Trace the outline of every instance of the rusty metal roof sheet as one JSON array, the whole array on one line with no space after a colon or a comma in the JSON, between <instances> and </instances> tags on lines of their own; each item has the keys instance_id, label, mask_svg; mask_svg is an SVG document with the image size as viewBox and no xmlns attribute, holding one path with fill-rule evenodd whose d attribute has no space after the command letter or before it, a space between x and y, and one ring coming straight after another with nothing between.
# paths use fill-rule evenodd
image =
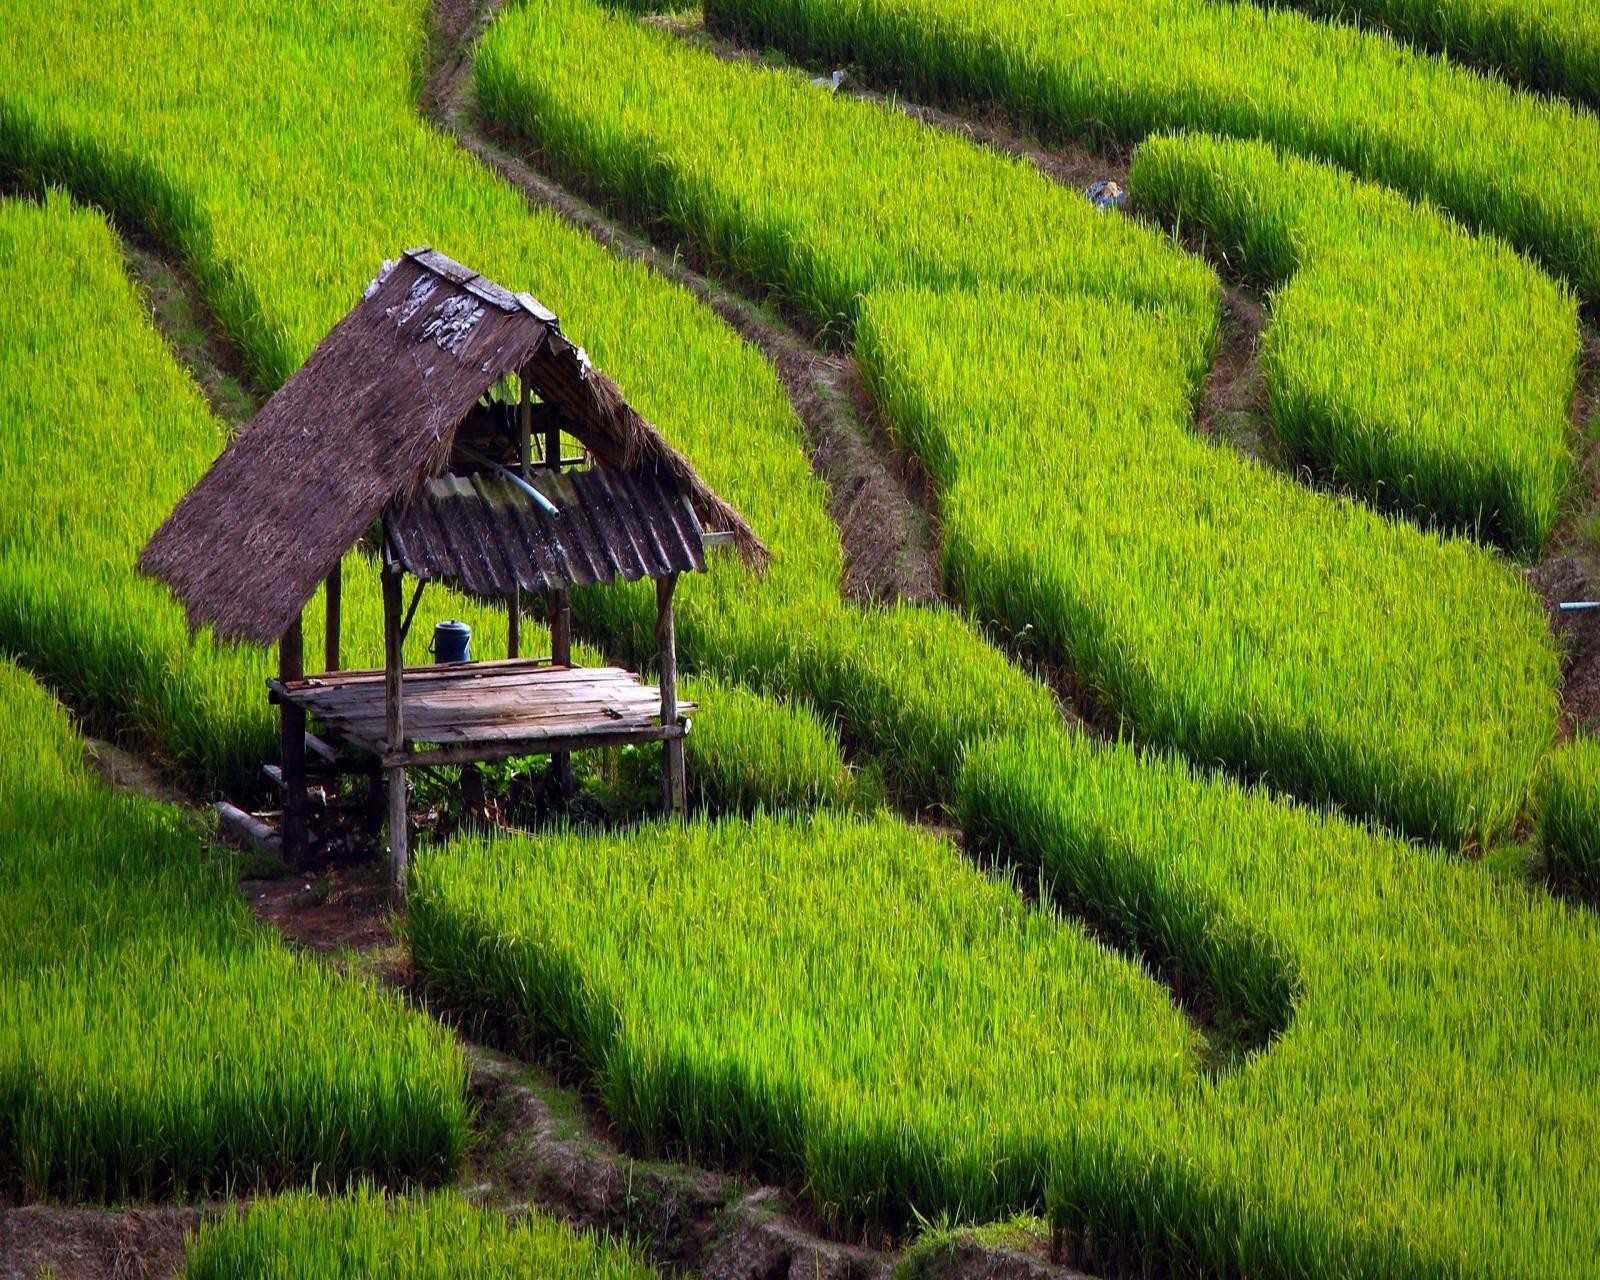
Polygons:
<instances>
[{"instance_id":1,"label":"rusty metal roof sheet","mask_svg":"<svg viewBox=\"0 0 1600 1280\"><path fill-rule=\"evenodd\" d=\"M704 533L688 498L670 473L642 468L593 468L557 473L537 468L529 481L560 513L552 516L511 477L493 472L442 476L427 480L409 501L393 505L384 517L396 555L407 571L424 580L454 579L470 593L485 596L508 596L515 587L532 592L705 570Z\"/></svg>"}]
</instances>

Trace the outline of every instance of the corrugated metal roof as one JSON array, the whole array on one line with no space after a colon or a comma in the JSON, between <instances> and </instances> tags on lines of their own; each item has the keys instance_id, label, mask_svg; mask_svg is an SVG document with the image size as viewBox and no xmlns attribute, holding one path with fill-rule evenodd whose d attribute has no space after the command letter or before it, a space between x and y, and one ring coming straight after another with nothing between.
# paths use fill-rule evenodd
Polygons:
<instances>
[{"instance_id":1,"label":"corrugated metal roof","mask_svg":"<svg viewBox=\"0 0 1600 1280\"><path fill-rule=\"evenodd\" d=\"M517 587L530 592L705 570L703 531L688 499L669 473L644 469L591 468L559 473L537 468L529 482L559 510L553 517L511 477L492 472L442 476L426 481L410 502L392 507L385 518L397 556L408 573L425 580L454 579L473 595L505 596Z\"/></svg>"}]
</instances>

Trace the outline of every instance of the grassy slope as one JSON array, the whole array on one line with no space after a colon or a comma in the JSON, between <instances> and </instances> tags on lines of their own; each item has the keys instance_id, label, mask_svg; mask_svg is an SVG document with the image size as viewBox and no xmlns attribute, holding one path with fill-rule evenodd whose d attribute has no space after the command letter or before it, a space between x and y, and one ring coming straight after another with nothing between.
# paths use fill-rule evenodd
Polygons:
<instances>
[{"instance_id":1,"label":"grassy slope","mask_svg":"<svg viewBox=\"0 0 1600 1280\"><path fill-rule=\"evenodd\" d=\"M208 121L183 118L181 107L168 103L140 104L127 84L102 75L99 79L86 77L58 82L31 80L35 92L29 99L29 118L19 123L16 114L18 98L15 93L6 99L12 122L20 131L7 135L12 145L21 138L27 152L38 165L59 165L61 170L71 172L81 183L93 185L119 173L149 176L153 172L159 174L162 182L191 193L185 200L205 196L212 201L201 211L181 209L182 200L175 207L188 218L190 253L196 261L204 260L216 268L211 280L221 293L229 287L227 273L220 264L244 277L248 271L258 270L258 257L264 261L255 277L258 282L247 291L253 296L266 297L271 295L257 292L271 282L284 286L294 296L280 304L288 310L261 310L243 312L250 322L241 326L241 332L249 333L254 325L265 328L263 317L269 315L284 316L302 305L308 294L295 292L301 288L293 271L287 271L272 262L272 246L298 246L306 238L322 234L323 220L313 215L323 201L339 205L342 217L332 224L326 234L332 237L352 235L347 229L352 224L367 225L349 213L352 206L370 212L379 223L379 238L385 238L398 227L404 231L404 221L391 210L393 224L383 222L381 215L386 206L387 193L370 197L365 184L373 180L370 168L363 168L359 176L342 177L337 167L326 174L310 162L322 155L316 146L307 145L293 155L297 163L296 174L311 173L307 188L315 188L319 181L329 185L315 198L300 195L298 188L288 195L280 195L277 187L262 177L284 162L274 158L278 153L269 154L264 160L259 157L271 135L258 139L256 146L232 153L219 146L195 147L192 139L197 136L209 139L215 137L215 117ZM738 400L739 388L745 384L733 377L726 383L705 384L695 382L695 376L706 377L706 371L689 364L690 374L680 389L675 380L686 375L674 372L675 366L669 355L680 348L670 347L659 363L654 363L656 348L647 344L641 348L631 350L626 346L619 346L617 361L605 361L615 369L619 362L636 361L628 367L641 375L653 372L661 376L657 383L643 376L630 379L646 387L640 397L661 396L660 407L654 404L647 406L665 423L672 412L672 397L650 388L657 386L702 396L701 408L706 410L707 421L698 428L711 434L704 438L715 438L715 431L721 431L727 439L749 440L751 444L738 457L723 464L729 473L729 478L715 477L717 482L744 504L765 501L776 507L782 497L783 511L809 520L813 509L804 498L811 490L808 482L797 487L784 484L785 480L804 475L803 461L797 469L781 470L791 465L782 459L797 455L792 438L792 427L785 423L783 430L763 433L752 428ZM999 668L1001 675L996 677L993 701L976 703L977 714L953 715L945 705L942 695L948 694L955 680L968 678L963 670L950 671L947 623L938 614L923 624L917 614L896 615L895 626L927 626L927 635L906 653L894 655L899 672L918 677L901 685L886 681L873 687L882 690L879 709L887 702L888 723L871 723L869 703L856 701L851 727L860 725L871 734L874 743L896 746L895 733L901 731L922 730L921 720L930 726L928 740L936 747L958 746L987 723L1003 728L1007 721L1028 720L1034 712L1021 713L1007 700L1021 688L1023 701L1042 697ZM787 612L777 606L783 599L770 584L757 592L749 591L748 584L740 583L741 589L755 600L745 615L750 629L742 634L760 637L762 647L753 647L737 658L738 662L752 662L779 672L776 678L801 684L815 679L819 697L844 699L855 695L864 685L857 681L878 680L892 669L870 650L882 647L890 637L885 631L871 632L865 623L860 629L867 633L866 642L854 637L845 645L824 625L819 625L816 609L810 603L819 596L797 593L793 598L793 607ZM616 309L614 314L599 311L599 318L593 322L597 331L610 329L623 333L623 339L668 341L676 333L675 341L692 343L705 340L715 352L725 353L737 349L720 331L694 318L697 313L682 300L673 303L669 314L675 323L654 334L647 329L629 329L630 318L645 314L663 292L646 277L617 275L621 282L615 294L607 291L606 283L618 269L612 266L597 266L595 258L585 257L589 250L577 250L556 236L536 247L551 251L553 272L565 266L575 272L574 277L592 287L577 293L590 302L597 296ZM367 50L365 60L339 64L338 70L349 73L353 67L377 67L381 70L385 65L381 51L371 48L372 41L383 33L383 20L395 21L383 14L362 14L348 11L320 14L321 25L295 26L305 18L304 12L284 9L283 26L296 36L304 48L297 56L314 61L320 54L314 34L348 42L351 47L361 47ZM1510 1223L1505 1234L1507 1239L1520 1246L1535 1245L1534 1256L1554 1256L1560 1263L1567 1232L1573 1229L1560 1203L1520 1224ZM1145 1234L1132 1236L1132 1242L1175 1241L1191 1254L1197 1249L1196 1238L1192 1233L1193 1220L1180 1222L1163 1232L1159 1214L1170 1201L1145 1198L1119 1198L1117 1202L1128 1212L1136 1214L1147 1208L1150 1214L1143 1224ZM389 92L389 81L380 76L376 84L353 73L331 79L328 84L341 92L351 87L356 99L348 116L350 130L359 133L361 109L378 95ZM348 279L335 273L335 285L315 304L323 314L322 323L337 313L348 290L357 287L371 266L363 261L347 261L345 269ZM431 144L416 141L409 131L412 127L408 120L402 129L397 116L393 129L381 136L385 139L399 139L424 154L431 163L423 168L436 180L441 172L448 176L454 172L448 154L436 154L430 150ZM1097 753L1091 752L1072 762L1086 785L1119 786L1116 770ZM181 63L180 54L192 46L179 38L181 25L176 20L165 33L169 43L153 51L162 56L146 63L147 67ZM78 161L71 161L64 147L67 129L84 139L100 138L102 152L92 163L80 157ZM269 59L286 57L283 47L262 43L283 36L280 30L253 33L249 47L232 51ZM1289 1218L1285 1230L1288 1244L1280 1243L1280 1248L1292 1249L1294 1240L1324 1230L1339 1231L1340 1224L1329 1225L1324 1218L1316 1217L1310 1227ZM1279 1127L1279 1134L1296 1131L1314 1117L1320 1101L1315 1098L1301 1098L1300 1103L1310 1110L1293 1112L1289 1121ZM1236 823L1231 829L1233 837L1248 842L1256 832L1270 839L1261 847L1270 848L1271 822L1263 818L1258 829L1253 822ZM1372 845L1364 836L1348 834L1339 838L1356 841L1355 847L1371 857L1402 856L1393 845ZM1120 985L1129 982L1129 976L1121 964L1107 957L1098 963L1109 966L1097 980ZM117 110L96 112L85 107L81 96L74 99L77 105L65 101L57 94L86 95L92 103L98 95L108 95ZM1238 1224L1239 1216L1236 1196L1231 1202L1224 1193L1215 1223L1219 1222L1225 1227ZM375 151L385 157L377 172L393 176L397 155L411 154L404 146L392 151L377 146ZM836 559L830 566L827 554L815 563L818 577L830 592L833 588ZM520 216L503 224L507 244L516 242L518 234L531 235ZM702 653L719 660L724 660L714 646L720 634L707 630L701 633ZM406 193L414 215L419 199L431 199L436 186L425 184ZM1202 793L1230 797L1238 795L1235 789L1224 784L1190 784L1201 787ZM247 238L235 239L233 249L218 249L218 243L227 244L229 233L237 234L240 227L247 227L259 237L254 243ZM83 28L91 50L91 64L96 51L103 54L105 46L95 44L96 26L92 21L85 21ZM1189 885L1175 884L1172 892L1183 902L1203 902ZM38 35L47 28L26 21L30 14L16 15L23 35ZM1189 830L1188 814L1173 811L1164 818L1180 830ZM283 77L264 76L254 80L258 90L261 84L282 89L288 94ZM226 46L237 39L221 24L213 34L216 42ZM786 548L790 565L807 554L809 544L801 543L798 547ZM682 439L693 432L697 426L691 413L684 412L681 423ZM287 207L305 215L303 220L293 225L285 225L281 216ZM350 248L347 244L344 251L349 259L364 259L373 246ZM363 136L365 147L357 147L356 152L368 155L368 165L377 140L371 134ZM122 195L130 208L138 206L137 191L131 187L122 189ZM583 986L574 982L561 988L569 998L580 998ZM148 14L146 32L162 30L159 14ZM594 279L586 279L573 266L579 259L594 272ZM1263 1073L1269 1072L1273 1057L1270 1052L1256 1062ZM245 207L243 192L246 184L260 206ZM284 108L297 127L306 125L306 113L297 114ZM1403 1216L1415 1211L1414 1201L1408 1200L1395 1211ZM227 83L212 82L209 87L216 93L225 95L229 88ZM1515 1006L1515 1012L1526 1012L1529 1017L1542 1016L1540 1009ZM773 474L760 475L760 469L778 466L778 484L773 484ZM953 1077L949 1088L958 1096L963 1087L959 1077ZM813 893L815 886L810 880L802 884L801 896ZM484 909L485 903L473 902L466 918ZM1180 939L1176 926L1168 925L1165 930L1177 943ZM1266 865L1257 872L1264 879L1271 879L1272 868ZM193 15L186 15L187 23L210 21L203 13L198 19ZM1567 938L1567 947L1578 945L1557 925L1557 934ZM230 178L226 171L229 165L247 175L241 179L236 173ZM1325 881L1314 877L1313 882L1325 897ZM483 197L492 203L500 198L489 194L491 188L484 188ZM472 234L483 234L492 222L483 222ZM239 245L256 244L256 252L244 253ZM248 104L240 104L234 115L247 115ZM305 327L313 339L319 329L309 322ZM924 739L908 741L908 747L917 748L924 745ZM141 158L161 150L158 162ZM21 64L37 68L38 62L24 57ZM946 772L952 767L947 761L934 767ZM1259 1086L1264 1090L1271 1091L1272 1083L1269 1078ZM763 499L764 485L774 485L771 494ZM1073 1220L1064 1203L1059 1207L1065 1218ZM825 551L835 545L831 541L817 544ZM757 418L757 424L774 422L773 417ZM1372 1255L1358 1255L1348 1268ZM855 619L841 613L851 627L857 626ZM438 237L442 246L451 247L448 237ZM7 46L13 50L30 47L25 39L20 46ZM696 326L686 336L681 332L685 325ZM753 431L749 436L732 435L739 430ZM730 369L712 370L725 374L742 366L735 365ZM292 104L296 99L286 97L275 101ZM635 959L643 963L648 957L636 952ZM240 65L247 67L253 65L247 56ZM165 152L154 145L164 139ZM234 76L240 72L235 66L227 75ZM14 86L18 81L8 78L4 83ZM370 199L378 202L373 207L363 203ZM180 144L186 136L190 144L185 148ZM443 218L446 211L441 207L436 216ZM634 304L631 313L624 304L630 301ZM41 141L53 144L39 150ZM211 74L196 67L196 74ZM679 421L673 418L672 427L680 427ZM1559 1023L1552 1023L1552 1031L1559 1030ZM571 260L561 256L567 253L575 255ZM1048 707L1042 712L1048 724ZM1540 1193L1541 1183L1530 1194ZM269 342L257 350L270 349ZM1298 909L1292 902L1285 909ZM1288 1215L1280 1215L1278 1221L1285 1221ZM963 652L982 653L975 648ZM635 887L630 883L627 890L632 893ZM39 47L36 43L32 48L36 55ZM828 623L831 616L825 616L822 621ZM938 908L936 895L932 907ZM861 903L865 911L871 904ZM1553 1193L1545 1199L1555 1201ZM7 71L18 69L15 63ZM222 159L214 159L214 154L220 154ZM473 207L470 201L462 207ZM644 323L634 318L631 323ZM936 779L945 774L934 773ZM111 138L106 131L117 134ZM362 20L370 25L361 27ZM152 144L142 149L142 143ZM939 679L928 679L937 674ZM880 954L886 950L880 945ZM1360 1155L1359 1149L1351 1155Z\"/></svg>"},{"instance_id":2,"label":"grassy slope","mask_svg":"<svg viewBox=\"0 0 1600 1280\"><path fill-rule=\"evenodd\" d=\"M1591 1212L1600 1188L1589 1154L1600 1135L1589 1096L1600 1070L1600 1039L1585 1009L1600 963L1594 922L1460 865L1190 774L1180 766L1060 738L994 742L976 751L961 779L968 839L1043 872L1045 892L1079 904L1203 989L1210 971L1234 985L1240 1013L1278 1021L1279 1038L1217 1080L1202 1073L1196 1037L1156 991L1069 925L1027 908L942 842L884 821L769 821L648 829L591 842L565 837L463 842L421 857L412 896L411 939L418 965L454 999L492 1018L526 1052L556 1051L581 1064L612 1116L648 1149L690 1152L803 1183L826 1214L848 1225L904 1226L911 1213L978 1221L1046 1203L1095 1267L1242 1276L1583 1275L1600 1240Z\"/></svg>"},{"instance_id":3,"label":"grassy slope","mask_svg":"<svg viewBox=\"0 0 1600 1280\"><path fill-rule=\"evenodd\" d=\"M1468 63L1493 68L1518 82L1591 105L1600 105L1600 13L1589 0L1282 0L1284 7L1298 8L1314 15L1370 23L1430 48L1442 50Z\"/></svg>"},{"instance_id":4,"label":"grassy slope","mask_svg":"<svg viewBox=\"0 0 1600 1280\"><path fill-rule=\"evenodd\" d=\"M707 19L753 42L833 65L856 64L924 99L996 102L1047 134L1110 136L1129 144L1159 130L1190 129L1270 141L1290 151L1330 160L1365 178L1432 200L1471 225L1493 231L1567 278L1590 304L1600 301L1600 119L1561 103L1546 101L1358 30L1324 24L1291 12L1209 0L1059 0L708 0Z\"/></svg>"},{"instance_id":5,"label":"grassy slope","mask_svg":"<svg viewBox=\"0 0 1600 1280\"><path fill-rule=\"evenodd\" d=\"M498 1211L477 1208L452 1191L415 1199L389 1199L365 1189L333 1202L297 1194L255 1204L245 1213L206 1224L188 1245L183 1280L295 1280L313 1275L321 1280L383 1280L400 1275L412 1280L511 1280L515 1277L537 1277L541 1280L648 1280L658 1274L626 1246L590 1238L540 1215L513 1223Z\"/></svg>"},{"instance_id":6,"label":"grassy slope","mask_svg":"<svg viewBox=\"0 0 1600 1280\"><path fill-rule=\"evenodd\" d=\"M949 583L965 604L1069 664L1134 732L1318 800L1331 799L1424 836L1463 842L1515 823L1555 729L1555 656L1537 601L1494 557L1386 522L1352 504L1327 500L1192 436L1186 413L1216 329L1214 282L1149 231L1108 218L1033 172L870 104L816 93L800 77L731 65L589 5L537 0L505 16L486 37L476 66L482 99L494 119L532 139L563 172L596 186L640 217L664 220L714 262L824 322L867 314L860 350L890 419L928 466L941 492ZM1096 321L1108 296L1161 318ZM886 290L925 285L915 302L884 302ZM1556 365L1570 357L1571 332L1557 333ZM994 283L978 306L955 291Z\"/></svg>"},{"instance_id":7,"label":"grassy slope","mask_svg":"<svg viewBox=\"0 0 1600 1280\"><path fill-rule=\"evenodd\" d=\"M1272 291L1272 319L1263 339L1263 366L1276 432L1302 461L1383 508L1499 542L1524 556L1537 556L1558 517L1571 469L1568 413L1576 383L1579 342L1576 301L1570 293L1494 238L1472 236L1438 213L1321 164L1281 155L1265 144L1186 136L1148 140L1135 154L1131 186L1141 206L1214 243L1236 269Z\"/></svg>"},{"instance_id":8,"label":"grassy slope","mask_svg":"<svg viewBox=\"0 0 1600 1280\"><path fill-rule=\"evenodd\" d=\"M201 835L165 806L114 795L87 773L66 716L30 678L0 662L0 716L11 747L0 755L0 1139L0 1192L98 1199L215 1193L227 1187L340 1181L356 1170L379 1179L435 1178L451 1172L466 1143L465 1067L449 1035L385 995L293 955L254 929L222 866L206 860Z\"/></svg>"}]
</instances>

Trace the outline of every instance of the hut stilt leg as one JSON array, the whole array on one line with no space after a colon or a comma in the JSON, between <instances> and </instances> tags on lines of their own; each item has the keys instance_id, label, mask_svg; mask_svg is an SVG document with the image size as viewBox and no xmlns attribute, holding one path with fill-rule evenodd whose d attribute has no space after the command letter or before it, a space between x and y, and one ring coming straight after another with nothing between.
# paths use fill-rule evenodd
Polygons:
<instances>
[{"instance_id":1,"label":"hut stilt leg","mask_svg":"<svg viewBox=\"0 0 1600 1280\"><path fill-rule=\"evenodd\" d=\"M676 691L677 669L675 646L675 624L672 605L677 576L673 574L657 581L658 616L656 629L660 663L661 719L663 726L677 726L679 722ZM663 808L666 813L683 816L686 810L686 784L683 739L674 736L663 743Z\"/></svg>"},{"instance_id":2,"label":"hut stilt leg","mask_svg":"<svg viewBox=\"0 0 1600 1280\"><path fill-rule=\"evenodd\" d=\"M386 657L385 697L386 705L386 746L392 757L404 752L404 737L402 687L404 662L401 639L401 569L398 563L386 559L382 573L385 622ZM391 890L396 904L403 904L406 896L409 858L407 823L406 771L403 763L386 766L387 822L391 869Z\"/></svg>"},{"instance_id":3,"label":"hut stilt leg","mask_svg":"<svg viewBox=\"0 0 1600 1280\"><path fill-rule=\"evenodd\" d=\"M325 600L325 647L324 670L328 672L340 671L341 664L342 566L337 564L326 581Z\"/></svg>"},{"instance_id":4,"label":"hut stilt leg","mask_svg":"<svg viewBox=\"0 0 1600 1280\"><path fill-rule=\"evenodd\" d=\"M571 665L571 620L569 591L556 589L548 594L548 609L553 665ZM570 753L556 753L551 756L552 779L562 803L569 802L574 793L574 779Z\"/></svg>"},{"instance_id":5,"label":"hut stilt leg","mask_svg":"<svg viewBox=\"0 0 1600 1280\"><path fill-rule=\"evenodd\" d=\"M298 864L306 856L308 841L308 800L306 786L305 751L306 716L302 707L286 701L280 705L280 763L284 794L281 829L282 855L290 865ZM297 617L279 640L279 678L285 682L303 679L304 674L302 621Z\"/></svg>"}]
</instances>

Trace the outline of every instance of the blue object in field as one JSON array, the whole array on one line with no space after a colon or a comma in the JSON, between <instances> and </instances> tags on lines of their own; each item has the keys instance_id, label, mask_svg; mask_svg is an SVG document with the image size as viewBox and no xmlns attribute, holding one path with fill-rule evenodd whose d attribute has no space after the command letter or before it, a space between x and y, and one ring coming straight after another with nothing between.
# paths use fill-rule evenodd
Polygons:
<instances>
[{"instance_id":1,"label":"blue object in field","mask_svg":"<svg viewBox=\"0 0 1600 1280\"><path fill-rule=\"evenodd\" d=\"M469 625L455 620L436 623L431 651L437 663L459 663L471 661L470 652L471 629Z\"/></svg>"},{"instance_id":2,"label":"blue object in field","mask_svg":"<svg viewBox=\"0 0 1600 1280\"><path fill-rule=\"evenodd\" d=\"M1091 184L1084 192L1087 198L1101 210L1120 209L1126 205L1128 198L1126 191L1117 183L1111 180L1100 180Z\"/></svg>"}]
</instances>

